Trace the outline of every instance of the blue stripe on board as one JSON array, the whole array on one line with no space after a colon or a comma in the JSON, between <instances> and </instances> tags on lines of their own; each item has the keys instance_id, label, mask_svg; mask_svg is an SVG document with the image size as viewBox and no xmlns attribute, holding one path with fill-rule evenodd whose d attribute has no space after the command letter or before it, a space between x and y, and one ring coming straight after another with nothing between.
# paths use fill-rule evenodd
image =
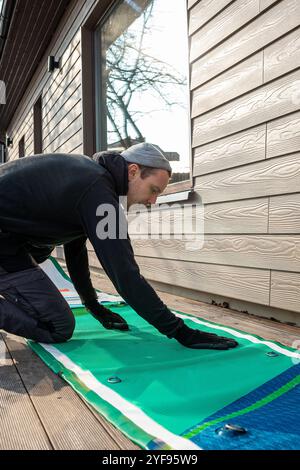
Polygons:
<instances>
[{"instance_id":1,"label":"blue stripe on board","mask_svg":"<svg viewBox=\"0 0 300 470\"><path fill-rule=\"evenodd\" d=\"M299 422L300 400L300 386L295 386L294 388L276 398L273 401L247 413L229 420L225 418L225 421L210 426L191 438L191 440L204 449L212 449L216 450L247 449L273 450L277 449L296 450L300 450L300 429ZM250 407L268 395L275 392L300 374L300 363L289 369L250 393L215 413L197 425L183 433L184 435L201 425L219 418L224 417L243 409ZM240 435L233 435L229 433L218 434L218 430L224 426L227 422L243 427L248 431L244 434Z\"/></svg>"}]
</instances>

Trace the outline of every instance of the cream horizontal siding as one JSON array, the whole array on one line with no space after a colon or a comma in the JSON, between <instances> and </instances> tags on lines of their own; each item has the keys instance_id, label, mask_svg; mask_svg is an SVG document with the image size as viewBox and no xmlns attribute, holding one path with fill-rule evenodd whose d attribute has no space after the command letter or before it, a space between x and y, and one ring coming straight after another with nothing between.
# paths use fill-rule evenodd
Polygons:
<instances>
[{"instance_id":1,"label":"cream horizontal siding","mask_svg":"<svg viewBox=\"0 0 300 470\"><path fill-rule=\"evenodd\" d=\"M204 113L224 103L257 87L263 83L263 53L261 50L260 52L251 57L240 64L227 71L220 77L216 78L199 88L194 90L192 94L192 117L194 117Z\"/></svg>"},{"instance_id":2,"label":"cream horizontal siding","mask_svg":"<svg viewBox=\"0 0 300 470\"><path fill-rule=\"evenodd\" d=\"M270 306L278 308L287 309L299 312L300 296L300 290L299 273L291 273L275 271L271 271L271 285Z\"/></svg>"},{"instance_id":3,"label":"cream horizontal siding","mask_svg":"<svg viewBox=\"0 0 300 470\"><path fill-rule=\"evenodd\" d=\"M189 249L189 244L191 240L178 239L172 240L133 240L134 251L139 256L158 258L175 259L182 261L192 261L196 263L207 263L275 270L300 272L300 236L284 236L270 235L266 236L228 235L206 235L201 248L195 250ZM200 237L195 237L192 247L197 247L197 244L201 245L201 241Z\"/></svg>"},{"instance_id":4,"label":"cream horizontal siding","mask_svg":"<svg viewBox=\"0 0 300 470\"><path fill-rule=\"evenodd\" d=\"M279 0L260 0L260 10L261 12Z\"/></svg>"},{"instance_id":5,"label":"cream horizontal siding","mask_svg":"<svg viewBox=\"0 0 300 470\"><path fill-rule=\"evenodd\" d=\"M257 125L296 111L299 109L299 102L298 98L300 86L300 70L296 70L270 83L268 83L224 105L205 114L195 118L193 124L193 146L198 146Z\"/></svg>"},{"instance_id":6,"label":"cream horizontal siding","mask_svg":"<svg viewBox=\"0 0 300 470\"><path fill-rule=\"evenodd\" d=\"M25 155L30 156L28 155L33 155L34 153L34 143L32 139L29 143L25 144Z\"/></svg>"},{"instance_id":7,"label":"cream horizontal siding","mask_svg":"<svg viewBox=\"0 0 300 470\"><path fill-rule=\"evenodd\" d=\"M266 145L266 123L259 126L254 127L228 137L223 138L200 147L195 147L193 162L194 162L193 175L196 176L239 166L265 159Z\"/></svg>"},{"instance_id":8,"label":"cream horizontal siding","mask_svg":"<svg viewBox=\"0 0 300 470\"><path fill-rule=\"evenodd\" d=\"M298 0L282 0L255 18L243 28L232 35L225 41L192 64L191 77L192 89L200 85L228 69L251 55L267 46L295 28L299 27L300 3ZM193 35L191 41L193 45Z\"/></svg>"},{"instance_id":9,"label":"cream horizontal siding","mask_svg":"<svg viewBox=\"0 0 300 470\"><path fill-rule=\"evenodd\" d=\"M49 109L43 118L43 128L45 136L44 137L46 138L53 128L53 127L63 113L67 114L82 99L82 92L80 80L80 70L77 77L76 74L71 82L66 84L64 82L62 85L63 90L68 89L68 94L63 91L57 96L55 102L54 100L50 107L48 101L47 105L44 110Z\"/></svg>"},{"instance_id":10,"label":"cream horizontal siding","mask_svg":"<svg viewBox=\"0 0 300 470\"><path fill-rule=\"evenodd\" d=\"M63 144L63 139L67 139L77 131L82 128L82 124L81 111L82 107L81 100L78 100L74 106L69 109L63 108L60 113L56 114L54 122L51 123L51 129L50 131L43 140L45 152L51 149L50 151L55 151L53 149L60 145L61 141Z\"/></svg>"},{"instance_id":11,"label":"cream horizontal siding","mask_svg":"<svg viewBox=\"0 0 300 470\"><path fill-rule=\"evenodd\" d=\"M269 233L283 233L300 234L300 192L295 194L290 194L282 196L270 197L269 216Z\"/></svg>"},{"instance_id":12,"label":"cream horizontal siding","mask_svg":"<svg viewBox=\"0 0 300 470\"><path fill-rule=\"evenodd\" d=\"M81 138L81 142L77 145L77 144L74 138L71 143L70 141L70 145L72 142L72 146L69 147L68 148L67 152L71 154L80 154L82 155L84 153L82 140ZM78 143L80 140L78 136L78 138ZM73 146L74 144L75 146L74 148Z\"/></svg>"},{"instance_id":13,"label":"cream horizontal siding","mask_svg":"<svg viewBox=\"0 0 300 470\"><path fill-rule=\"evenodd\" d=\"M187 206L185 205L181 208L173 203L168 209L160 210L152 210L151 213L129 214L128 219L128 225L129 235L133 236L139 229L139 233L144 234L152 233L155 234L166 234L169 227L171 235L186 233L190 234L197 233L203 233L203 228L205 234L216 234L220 233L237 234L241 233L256 234L260 233L265 234L268 230L268 197L261 198L212 204L207 204L204 208L200 200L196 204Z\"/></svg>"},{"instance_id":14,"label":"cream horizontal siding","mask_svg":"<svg viewBox=\"0 0 300 470\"><path fill-rule=\"evenodd\" d=\"M28 132L25 135L25 154L28 155L30 154L26 151L26 149L33 148L34 143L34 139L33 126L31 127L30 125L30 131L28 128Z\"/></svg>"},{"instance_id":15,"label":"cream horizontal siding","mask_svg":"<svg viewBox=\"0 0 300 470\"><path fill-rule=\"evenodd\" d=\"M74 149L77 149L82 143L82 125L81 116L73 122L64 132L63 134L59 136L57 140L54 141L51 148L51 152L64 153L73 153Z\"/></svg>"},{"instance_id":16,"label":"cream horizontal siding","mask_svg":"<svg viewBox=\"0 0 300 470\"><path fill-rule=\"evenodd\" d=\"M201 249L195 253L185 250L185 240L173 240L173 245L161 240L159 251L168 254L171 260L176 255L181 263L192 262L204 266L219 265L260 269L269 275L269 298L266 303L271 308L277 308L300 312L299 236L300 232L300 62L300 2L293 0L271 1L261 0L258 5L259 11L242 26L237 22L237 28L221 41L216 41L214 48L204 42L201 48L196 48L191 56L192 64L191 88L192 92L193 172L196 191L204 203L204 243ZM234 1L216 14L203 27L201 17L196 28L196 12L202 2L192 5L193 26L190 30L192 48L206 36L209 25L213 31L230 10L239 9L239 1ZM143 241L145 255L153 256L158 246L158 241ZM250 302L261 303L254 295ZM136 241L138 253L141 246ZM251 1L248 6L250 12Z\"/></svg>"},{"instance_id":17,"label":"cream horizontal siding","mask_svg":"<svg viewBox=\"0 0 300 470\"><path fill-rule=\"evenodd\" d=\"M194 4L198 2L200 0L187 0L188 4L188 8L191 8ZM213 0L203 0L207 3L213 2Z\"/></svg>"},{"instance_id":18,"label":"cream horizontal siding","mask_svg":"<svg viewBox=\"0 0 300 470\"><path fill-rule=\"evenodd\" d=\"M81 146L83 141L82 126L82 103L81 80L81 52L80 31L78 31L60 59L61 68L53 74L53 78L44 92L43 99L43 148L45 153L52 153L57 152L64 153L70 153Z\"/></svg>"},{"instance_id":19,"label":"cream horizontal siding","mask_svg":"<svg viewBox=\"0 0 300 470\"><path fill-rule=\"evenodd\" d=\"M300 28L298 28L268 47L264 51L264 81L266 82L292 70L296 67L300 65Z\"/></svg>"},{"instance_id":20,"label":"cream horizontal siding","mask_svg":"<svg viewBox=\"0 0 300 470\"><path fill-rule=\"evenodd\" d=\"M265 159L265 151L267 158L280 156L287 152L294 152L300 149L300 114L297 112L267 123L267 134L265 130L265 124L225 138L201 147L196 148L194 156L194 175L196 176L250 163ZM228 177L234 185L238 185L238 179L243 182L243 197L261 196L263 194L268 194L286 192L288 187L288 192L298 191L297 182L297 170L299 153L294 155L288 156L282 159L275 159L269 162L264 162L231 171L219 173L216 177L212 175L204 178L196 178L196 184L200 185L202 198L212 189L214 201L218 199L216 189L221 185L226 194ZM263 187L270 172L275 175L283 169L284 174L278 178L283 178L279 186L273 185L271 176L271 184L275 188ZM290 187L286 179L292 176L285 171L292 168L293 159L295 164L294 168L296 173L294 173L295 183ZM233 185L227 197L235 199L235 190ZM255 182L248 192L249 185L254 176ZM247 181L245 181L243 174L246 174ZM239 196L239 188L235 187ZM206 202L212 202L209 198Z\"/></svg>"},{"instance_id":21,"label":"cream horizontal siding","mask_svg":"<svg viewBox=\"0 0 300 470\"><path fill-rule=\"evenodd\" d=\"M277 119L267 123L266 150L266 157L270 158L289 153L295 152L300 150L300 111L289 115L282 118Z\"/></svg>"},{"instance_id":22,"label":"cream horizontal siding","mask_svg":"<svg viewBox=\"0 0 300 470\"><path fill-rule=\"evenodd\" d=\"M197 219L197 226L203 234L203 208L201 204L193 206L192 205L188 206L187 205L180 207L179 203L171 206L167 205L166 209L153 210L150 212L145 211L140 213L129 213L128 218L128 231L130 236L133 236L137 234L149 234L150 232L154 234L175 234L190 233L194 233Z\"/></svg>"},{"instance_id":23,"label":"cream horizontal siding","mask_svg":"<svg viewBox=\"0 0 300 470\"><path fill-rule=\"evenodd\" d=\"M268 199L266 196L265 198L261 198L242 200L211 204L206 204L204 207L204 221L205 237L209 234L238 234L242 233L247 234L266 234L268 231Z\"/></svg>"},{"instance_id":24,"label":"cream horizontal siding","mask_svg":"<svg viewBox=\"0 0 300 470\"><path fill-rule=\"evenodd\" d=\"M144 276L152 280L200 291L252 302L255 298L256 302L267 305L269 304L269 297L270 275L268 270L244 268L211 264L196 263L190 262L182 262L177 260L159 259L143 257L138 256L137 261Z\"/></svg>"},{"instance_id":25,"label":"cream horizontal siding","mask_svg":"<svg viewBox=\"0 0 300 470\"><path fill-rule=\"evenodd\" d=\"M214 21L208 23L192 36L191 44L190 57L192 61L205 53L213 47L224 40L238 29L244 25L258 14L259 14L259 0L236 0L236 1L228 5L228 7L222 11L215 17ZM201 17L201 11L198 16Z\"/></svg>"},{"instance_id":26,"label":"cream horizontal siding","mask_svg":"<svg viewBox=\"0 0 300 470\"><path fill-rule=\"evenodd\" d=\"M193 3L195 6L189 10L189 33L192 34L210 20L218 13L219 13L221 9L227 6L233 0L221 0L217 1L213 0L200 0L202 1L195 0ZM188 2L190 8L192 5L193 2Z\"/></svg>"},{"instance_id":27,"label":"cream horizontal siding","mask_svg":"<svg viewBox=\"0 0 300 470\"><path fill-rule=\"evenodd\" d=\"M239 199L298 192L300 187L300 152L297 153L270 159L256 163L247 165L232 169L195 178L196 189L201 194L204 203L208 203Z\"/></svg>"},{"instance_id":28,"label":"cream horizontal siding","mask_svg":"<svg viewBox=\"0 0 300 470\"><path fill-rule=\"evenodd\" d=\"M166 259L161 256L157 258L136 255L136 260L143 276L150 280L169 284L172 279L172 285L209 293L252 302L254 294L258 303L269 305L270 275L268 270L260 269L256 269L192 262L187 262L176 259ZM94 252L89 244L89 258L90 264L98 268L102 268Z\"/></svg>"},{"instance_id":29,"label":"cream horizontal siding","mask_svg":"<svg viewBox=\"0 0 300 470\"><path fill-rule=\"evenodd\" d=\"M71 42L60 60L60 69L52 72L52 78L49 82L47 87L44 91L43 98L43 106L45 117L49 111L57 100L63 93L63 91L67 88L69 84L81 69L80 62L80 50L81 46L80 39L80 35L77 34Z\"/></svg>"}]
</instances>

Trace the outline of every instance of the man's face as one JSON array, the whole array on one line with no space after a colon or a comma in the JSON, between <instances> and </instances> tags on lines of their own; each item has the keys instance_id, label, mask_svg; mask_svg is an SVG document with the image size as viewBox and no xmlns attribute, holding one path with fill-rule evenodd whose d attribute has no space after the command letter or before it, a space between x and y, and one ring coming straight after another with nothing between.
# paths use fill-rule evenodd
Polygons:
<instances>
[{"instance_id":1,"label":"man's face","mask_svg":"<svg viewBox=\"0 0 300 470\"><path fill-rule=\"evenodd\" d=\"M127 195L127 204L128 208L134 204L155 204L157 197L163 192L167 185L169 180L169 175L166 170L160 169L155 170L155 173L150 175L143 179L140 177L141 172L138 165L134 164L129 164L128 169L128 183L129 187Z\"/></svg>"}]
</instances>

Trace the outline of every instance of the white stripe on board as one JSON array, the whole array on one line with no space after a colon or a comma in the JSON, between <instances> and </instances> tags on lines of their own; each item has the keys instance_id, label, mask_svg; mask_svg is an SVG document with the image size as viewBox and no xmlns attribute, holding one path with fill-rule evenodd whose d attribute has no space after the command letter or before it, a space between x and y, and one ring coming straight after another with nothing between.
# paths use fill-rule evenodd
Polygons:
<instances>
[{"instance_id":1,"label":"white stripe on board","mask_svg":"<svg viewBox=\"0 0 300 470\"><path fill-rule=\"evenodd\" d=\"M39 265L58 289L68 303L70 308L83 307L81 300L74 286L71 282L65 278L54 264L50 259L48 259ZM119 296L108 294L101 292L97 292L99 302L113 302L122 301L123 299ZM66 291L60 291L64 289Z\"/></svg>"},{"instance_id":2,"label":"white stripe on board","mask_svg":"<svg viewBox=\"0 0 300 470\"><path fill-rule=\"evenodd\" d=\"M241 333L233 329L223 326L221 326L206 322L193 317L190 317L171 310L176 316L185 319L192 320L193 322L207 326L213 329L224 331L229 333L237 337L249 340L250 342L258 344L263 344L280 353L292 358L300 359L300 353L290 351L269 341L261 340L252 335Z\"/></svg>"},{"instance_id":3,"label":"white stripe on board","mask_svg":"<svg viewBox=\"0 0 300 470\"><path fill-rule=\"evenodd\" d=\"M173 449L178 450L203 450L188 439L178 436L169 431L144 413L143 411L119 395L119 394L97 380L91 372L83 370L55 347L48 344L38 343L68 369L75 373L76 375L86 386L100 397L112 405L131 421L134 423L146 432L163 441Z\"/></svg>"}]
</instances>

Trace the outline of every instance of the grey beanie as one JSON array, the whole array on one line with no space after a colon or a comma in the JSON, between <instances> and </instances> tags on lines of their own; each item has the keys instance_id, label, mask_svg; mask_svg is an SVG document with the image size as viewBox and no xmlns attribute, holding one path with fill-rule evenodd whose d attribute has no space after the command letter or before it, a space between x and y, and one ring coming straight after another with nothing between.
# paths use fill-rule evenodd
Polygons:
<instances>
[{"instance_id":1,"label":"grey beanie","mask_svg":"<svg viewBox=\"0 0 300 470\"><path fill-rule=\"evenodd\" d=\"M148 143L140 143L132 146L120 153L128 163L134 163L158 169L163 169L172 172L172 170L169 162L158 147L152 144Z\"/></svg>"}]
</instances>

